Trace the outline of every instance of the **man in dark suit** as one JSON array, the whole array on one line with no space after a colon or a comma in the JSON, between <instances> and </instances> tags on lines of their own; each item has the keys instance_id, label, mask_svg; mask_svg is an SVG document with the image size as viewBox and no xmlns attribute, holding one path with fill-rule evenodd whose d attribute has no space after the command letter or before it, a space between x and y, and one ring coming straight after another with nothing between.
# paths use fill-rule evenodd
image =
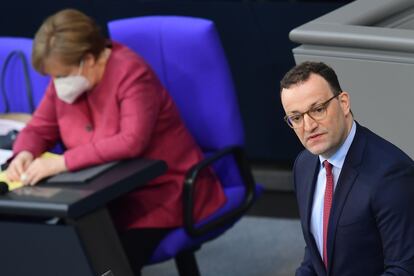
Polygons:
<instances>
[{"instance_id":1,"label":"man in dark suit","mask_svg":"<svg viewBox=\"0 0 414 276\"><path fill-rule=\"evenodd\" d=\"M296 271L296 275L341 275L369 276L374 275L414 275L414 161L395 146L354 121L351 110L349 94L341 89L335 72L328 66L323 63L305 62L291 69L281 81L281 102L286 113L285 120L293 129L306 149L298 155L294 167L294 182L306 247L303 262Z\"/></svg>"}]
</instances>

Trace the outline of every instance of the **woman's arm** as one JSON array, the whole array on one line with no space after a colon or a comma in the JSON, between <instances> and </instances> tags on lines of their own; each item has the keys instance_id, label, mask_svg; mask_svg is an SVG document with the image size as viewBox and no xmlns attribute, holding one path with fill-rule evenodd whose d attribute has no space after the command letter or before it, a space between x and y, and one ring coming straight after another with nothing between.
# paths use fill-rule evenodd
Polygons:
<instances>
[{"instance_id":1,"label":"woman's arm","mask_svg":"<svg viewBox=\"0 0 414 276\"><path fill-rule=\"evenodd\" d=\"M44 152L54 146L59 138L59 129L56 114L55 98L56 96L51 88L52 83L49 83L42 100L38 107L34 113L32 118L24 129L19 134L13 146L13 151L15 155L22 151L27 151L33 154L35 158L39 156Z\"/></svg>"}]
</instances>

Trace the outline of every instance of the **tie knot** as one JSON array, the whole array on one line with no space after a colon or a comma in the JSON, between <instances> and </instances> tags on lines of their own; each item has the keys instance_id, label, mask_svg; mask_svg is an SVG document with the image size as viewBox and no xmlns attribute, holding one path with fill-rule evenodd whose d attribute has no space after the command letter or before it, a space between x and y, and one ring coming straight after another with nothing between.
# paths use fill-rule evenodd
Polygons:
<instances>
[{"instance_id":1,"label":"tie knot","mask_svg":"<svg viewBox=\"0 0 414 276\"><path fill-rule=\"evenodd\" d=\"M326 171L326 175L332 175L332 164L330 164L326 159L323 163L324 167Z\"/></svg>"}]
</instances>

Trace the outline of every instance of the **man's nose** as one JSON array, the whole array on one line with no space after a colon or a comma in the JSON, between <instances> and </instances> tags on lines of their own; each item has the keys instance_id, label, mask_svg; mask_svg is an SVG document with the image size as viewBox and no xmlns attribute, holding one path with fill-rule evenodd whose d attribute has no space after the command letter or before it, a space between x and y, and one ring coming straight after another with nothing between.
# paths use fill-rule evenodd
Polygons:
<instances>
[{"instance_id":1,"label":"man's nose","mask_svg":"<svg viewBox=\"0 0 414 276\"><path fill-rule=\"evenodd\" d=\"M303 115L303 119L304 129L306 131L310 131L316 128L318 124L316 120L315 120L310 116L307 113Z\"/></svg>"}]
</instances>

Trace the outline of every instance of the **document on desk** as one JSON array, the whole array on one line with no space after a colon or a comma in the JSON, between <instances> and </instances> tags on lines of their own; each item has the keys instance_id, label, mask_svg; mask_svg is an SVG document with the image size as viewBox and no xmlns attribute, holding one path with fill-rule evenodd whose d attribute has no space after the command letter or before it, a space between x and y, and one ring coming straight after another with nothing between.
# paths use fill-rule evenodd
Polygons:
<instances>
[{"instance_id":1,"label":"document on desk","mask_svg":"<svg viewBox=\"0 0 414 276\"><path fill-rule=\"evenodd\" d=\"M8 133L8 132L12 130L16 130L20 131L25 125L25 123L14 120L0 118L0 135L4 135Z\"/></svg>"},{"instance_id":2,"label":"document on desk","mask_svg":"<svg viewBox=\"0 0 414 276\"><path fill-rule=\"evenodd\" d=\"M4 164L11 156L12 158L13 153L12 150L10 150L0 149L0 165Z\"/></svg>"},{"instance_id":3,"label":"document on desk","mask_svg":"<svg viewBox=\"0 0 414 276\"><path fill-rule=\"evenodd\" d=\"M118 161L114 161L116 162L111 162L96 166L91 167L74 172L66 172L53 176L44 181L48 184L82 184L94 178L105 171L119 163ZM9 185L9 191L19 188L23 186L20 181L16 181L12 182L7 179L4 170L0 174L0 181L5 182ZM47 152L42 154L41 158L55 158L59 156L59 155Z\"/></svg>"}]
</instances>

